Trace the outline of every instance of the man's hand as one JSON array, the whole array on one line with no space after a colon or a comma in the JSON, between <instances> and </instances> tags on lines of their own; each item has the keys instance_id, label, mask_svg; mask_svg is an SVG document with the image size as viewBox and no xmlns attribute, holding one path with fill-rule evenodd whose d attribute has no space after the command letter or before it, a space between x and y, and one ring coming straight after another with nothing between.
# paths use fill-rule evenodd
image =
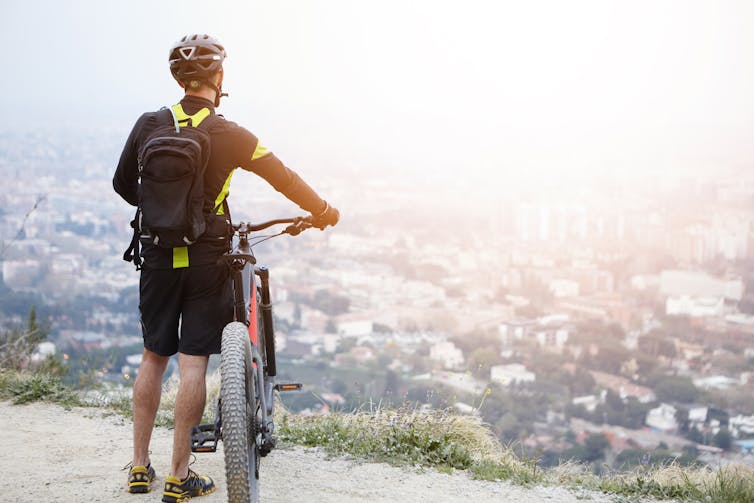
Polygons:
<instances>
[{"instance_id":1,"label":"man's hand","mask_svg":"<svg viewBox=\"0 0 754 503\"><path fill-rule=\"evenodd\" d=\"M316 215L312 214L312 225L322 230L329 225L334 226L338 223L339 219L339 211L325 202L326 205L324 209L320 214Z\"/></svg>"}]
</instances>

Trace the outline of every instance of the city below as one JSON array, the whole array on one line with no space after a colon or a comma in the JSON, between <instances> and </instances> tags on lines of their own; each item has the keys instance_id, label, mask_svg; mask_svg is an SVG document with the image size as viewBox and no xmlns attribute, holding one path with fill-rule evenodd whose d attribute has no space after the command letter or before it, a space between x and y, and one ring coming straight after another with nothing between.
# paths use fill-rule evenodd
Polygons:
<instances>
[{"instance_id":1,"label":"city below","mask_svg":"<svg viewBox=\"0 0 754 503\"><path fill-rule=\"evenodd\" d=\"M495 185L465 178L461 167L454 182L397 177L366 168L361 175L300 174L343 213L338 227L272 239L254 249L259 262L270 268L280 373L305 384L304 391L284 397L288 408L309 415L352 410L373 405L447 408L481 416L498 438L548 466L569 458L620 468L656 461L754 464L754 176L721 170L704 175L664 176L642 183L625 176L605 176L564 186L544 182L539 186ZM121 258L131 238L129 224L134 211L112 191L111 181L124 135L106 130L97 136L62 132L56 137L10 132L0 133L0 165L6 189L0 195L1 327L5 330L25 324L32 306L49 335L34 357L53 355L66 363L70 382L109 389L130 387L138 369L142 347L138 311L139 273ZM251 173L238 173L234 178L229 202L235 219L257 221L303 213Z\"/></svg>"}]
</instances>

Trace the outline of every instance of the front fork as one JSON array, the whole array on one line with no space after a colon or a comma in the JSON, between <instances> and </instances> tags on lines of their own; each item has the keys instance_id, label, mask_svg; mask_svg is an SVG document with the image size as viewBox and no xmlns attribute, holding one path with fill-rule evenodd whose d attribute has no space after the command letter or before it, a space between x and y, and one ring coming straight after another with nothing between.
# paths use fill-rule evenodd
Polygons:
<instances>
[{"instance_id":1,"label":"front fork","mask_svg":"<svg viewBox=\"0 0 754 503\"><path fill-rule=\"evenodd\" d=\"M254 393L259 393L259 403L260 405L258 418L262 440L260 446L260 453L263 457L275 447L273 412L273 391L275 388L275 376L268 376L265 380L262 359L257 347L251 346L252 360L255 365L253 369L256 373L256 378L257 388Z\"/></svg>"}]
</instances>

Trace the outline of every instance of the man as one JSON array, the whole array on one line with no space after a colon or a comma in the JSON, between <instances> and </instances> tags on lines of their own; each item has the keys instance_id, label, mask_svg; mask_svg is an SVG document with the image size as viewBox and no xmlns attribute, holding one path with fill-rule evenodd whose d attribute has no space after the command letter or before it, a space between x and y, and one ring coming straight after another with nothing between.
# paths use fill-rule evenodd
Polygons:
<instances>
[{"instance_id":1,"label":"man","mask_svg":"<svg viewBox=\"0 0 754 503\"><path fill-rule=\"evenodd\" d=\"M145 141L155 129L176 122L183 127L198 127L205 121L203 128L209 135L211 146L204 179L204 208L210 208L205 231L197 241L184 247L166 248L157 246L153 241L142 239L140 291L140 312L145 350L133 391L134 429L133 457L128 480L128 491L134 493L148 492L156 476L149 459L149 444L160 399L162 378L170 356L178 352L180 383L175 405L175 424L171 471L166 480L162 502L173 503L213 492L215 487L211 477L199 475L189 468L191 427L200 423L205 404L205 377L209 354L219 353L222 329L232 318L232 288L227 267L217 265L217 258L228 250L229 209L226 201L232 174L237 167L256 173L270 183L273 187L313 216L315 226L322 228L338 223L339 212L322 199L295 173L286 167L247 130L214 113L222 97L223 63L227 53L217 40L207 35L185 36L171 48L169 59L171 74L185 91L183 99L169 110L145 113L138 119L124 147L113 181L115 191L133 206L139 205L139 164Z\"/></svg>"}]
</instances>

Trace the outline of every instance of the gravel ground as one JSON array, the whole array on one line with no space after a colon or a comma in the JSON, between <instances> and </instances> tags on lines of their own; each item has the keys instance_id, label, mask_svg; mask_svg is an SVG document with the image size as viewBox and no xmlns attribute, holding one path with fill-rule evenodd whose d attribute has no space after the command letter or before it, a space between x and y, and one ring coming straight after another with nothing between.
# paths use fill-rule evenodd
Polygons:
<instances>
[{"instance_id":1,"label":"gravel ground","mask_svg":"<svg viewBox=\"0 0 754 503\"><path fill-rule=\"evenodd\" d=\"M10 502L60 502L71 503L101 501L130 502L160 502L163 479L169 466L172 431L164 428L155 429L152 442L152 461L159 478L148 495L130 495L125 490L126 472L120 469L131 460L131 422L99 409L80 408L69 410L50 404L13 405L0 401L0 424L2 428L4 453L0 459L0 472L6 482L0 500ZM265 503L327 502L332 503L371 502L432 503L569 502L586 501L597 503L613 501L609 496L593 492L574 492L558 487L540 487L526 488L503 482L472 481L463 473L444 474L436 471L400 468L381 463L370 463L342 458L328 459L320 450L297 447L284 447L273 451L262 463L261 499ZM216 492L196 500L205 503L226 502L223 456L220 448L216 454L199 454L193 468L200 473L211 475L219 488Z\"/></svg>"}]
</instances>

